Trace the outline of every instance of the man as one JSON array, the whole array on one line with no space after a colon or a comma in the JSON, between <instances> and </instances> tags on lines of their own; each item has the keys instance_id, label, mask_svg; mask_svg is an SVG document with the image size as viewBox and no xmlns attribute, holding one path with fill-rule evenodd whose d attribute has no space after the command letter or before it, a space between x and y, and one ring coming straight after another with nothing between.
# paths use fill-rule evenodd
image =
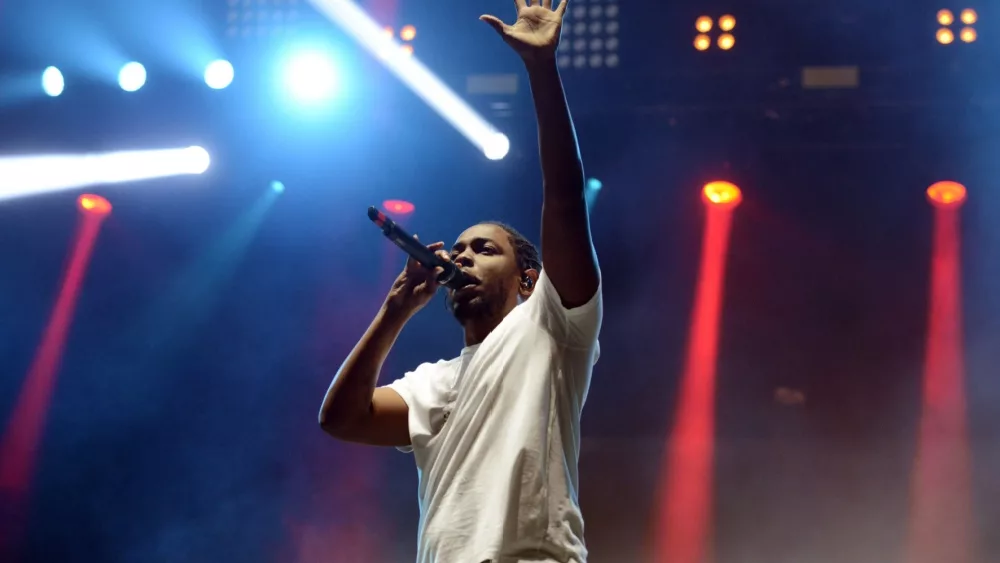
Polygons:
<instances>
[{"instance_id":1,"label":"man","mask_svg":"<svg viewBox=\"0 0 1000 563\"><path fill-rule=\"evenodd\" d=\"M436 274L410 261L396 280L377 316L337 373L323 403L318 420L325 431L340 439L413 451L419 471L420 521L418 563L515 563L535 561L584 563L587 553L583 536L583 522L577 498L580 417L598 351L597 340L602 318L600 275L592 245L584 189L584 176L575 134L554 58L567 0L553 10L551 0L515 0L518 20L509 26L492 16L481 16L525 61L537 114L544 189L542 220L542 268L533 245L511 228L495 222L476 225L463 232L448 254L440 242L427 246L471 276L475 282L448 294L448 306L464 329L465 347L456 359L423 364L388 386L375 387L380 368L404 324L437 292Z\"/></svg>"}]
</instances>

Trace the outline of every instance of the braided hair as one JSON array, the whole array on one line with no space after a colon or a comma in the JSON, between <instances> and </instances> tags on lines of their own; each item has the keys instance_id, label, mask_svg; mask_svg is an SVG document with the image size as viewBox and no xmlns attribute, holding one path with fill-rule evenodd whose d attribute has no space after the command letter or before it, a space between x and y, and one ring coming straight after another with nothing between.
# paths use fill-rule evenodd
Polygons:
<instances>
[{"instance_id":1,"label":"braided hair","mask_svg":"<svg viewBox=\"0 0 1000 563\"><path fill-rule=\"evenodd\" d=\"M497 221L487 221L480 224L497 226L507 232L511 246L514 248L518 269L522 272L531 269L541 272L542 267L539 251L536 246L516 229L505 223Z\"/></svg>"}]
</instances>

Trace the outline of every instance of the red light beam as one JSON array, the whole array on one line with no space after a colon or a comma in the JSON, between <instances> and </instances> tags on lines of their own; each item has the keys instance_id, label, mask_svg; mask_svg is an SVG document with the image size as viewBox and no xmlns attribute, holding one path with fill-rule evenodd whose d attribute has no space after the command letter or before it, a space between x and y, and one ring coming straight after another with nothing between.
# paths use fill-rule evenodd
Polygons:
<instances>
[{"instance_id":1,"label":"red light beam","mask_svg":"<svg viewBox=\"0 0 1000 563\"><path fill-rule=\"evenodd\" d=\"M22 528L21 511L27 497L59 366L81 286L103 218L110 209L110 205L102 212L96 212L94 208L83 208L81 199L81 220L60 290L51 315L0 444L0 503L7 506L0 527L0 560L14 549L14 530ZM102 197L91 201L108 203Z\"/></svg>"},{"instance_id":2,"label":"red light beam","mask_svg":"<svg viewBox=\"0 0 1000 563\"><path fill-rule=\"evenodd\" d=\"M971 492L971 456L967 426L962 319L962 306L959 208L965 197L965 188L953 183L938 183L927 193L936 207L929 304L929 312L921 411L916 457L912 470L908 563L972 563L977 562Z\"/></svg>"},{"instance_id":3,"label":"red light beam","mask_svg":"<svg viewBox=\"0 0 1000 563\"><path fill-rule=\"evenodd\" d=\"M716 368L725 267L733 210L741 198L738 188L731 184L714 182L703 190L707 212L698 282L691 322L686 360L674 423L666 449L654 535L656 563L702 563L708 559L712 517L712 478L714 470L714 417Z\"/></svg>"}]
</instances>

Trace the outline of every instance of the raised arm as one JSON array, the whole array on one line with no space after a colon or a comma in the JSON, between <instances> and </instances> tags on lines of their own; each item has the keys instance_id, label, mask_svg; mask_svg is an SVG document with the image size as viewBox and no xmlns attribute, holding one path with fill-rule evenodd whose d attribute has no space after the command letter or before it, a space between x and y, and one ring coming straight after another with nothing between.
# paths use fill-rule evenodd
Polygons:
<instances>
[{"instance_id":1,"label":"raised arm","mask_svg":"<svg viewBox=\"0 0 1000 563\"><path fill-rule=\"evenodd\" d=\"M493 16L485 15L480 18L492 26L524 60L527 69L538 122L540 153L543 176L542 255L544 268L557 291L564 306L571 308L582 305L592 298L599 286L599 272L591 238L588 212L585 199L585 178L574 127L555 60L555 53L568 0L562 0L556 9L552 9L552 0L531 0L532 4L527 6L526 0L515 0L518 20L512 25L507 25Z\"/></svg>"},{"instance_id":2,"label":"raised arm","mask_svg":"<svg viewBox=\"0 0 1000 563\"><path fill-rule=\"evenodd\" d=\"M339 369L324 398L319 414L319 423L323 430L338 439L374 445L393 446L410 446L407 404L394 389L376 386L381 367L403 327L410 317L426 304L433 296L438 287L436 277L440 270L428 271L410 258L403 272L396 279L379 313ZM444 243L438 242L427 247L434 251L440 251Z\"/></svg>"}]
</instances>

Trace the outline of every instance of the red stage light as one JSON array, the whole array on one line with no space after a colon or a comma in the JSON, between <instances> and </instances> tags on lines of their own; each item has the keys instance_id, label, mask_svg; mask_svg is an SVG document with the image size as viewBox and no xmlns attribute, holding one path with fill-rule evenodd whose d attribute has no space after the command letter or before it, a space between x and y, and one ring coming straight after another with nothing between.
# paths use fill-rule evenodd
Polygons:
<instances>
[{"instance_id":1,"label":"red stage light","mask_svg":"<svg viewBox=\"0 0 1000 563\"><path fill-rule=\"evenodd\" d=\"M388 200L383 203L383 207L389 212L396 215L410 215L415 209L414 204L403 200Z\"/></svg>"},{"instance_id":2,"label":"red stage light","mask_svg":"<svg viewBox=\"0 0 1000 563\"><path fill-rule=\"evenodd\" d=\"M82 212L99 216L104 216L109 214L112 210L111 204L104 198L100 196L91 194L83 194L78 199L78 206Z\"/></svg>"},{"instance_id":3,"label":"red stage light","mask_svg":"<svg viewBox=\"0 0 1000 563\"><path fill-rule=\"evenodd\" d=\"M721 181L714 181L705 185L703 189L703 199L708 203L712 205L728 208L735 208L742 200L741 190L735 185L729 182Z\"/></svg>"},{"instance_id":4,"label":"red stage light","mask_svg":"<svg viewBox=\"0 0 1000 563\"><path fill-rule=\"evenodd\" d=\"M927 196L933 205L944 208L961 206L965 202L967 195L966 189L962 184L952 181L940 181L930 186L927 190Z\"/></svg>"}]
</instances>

